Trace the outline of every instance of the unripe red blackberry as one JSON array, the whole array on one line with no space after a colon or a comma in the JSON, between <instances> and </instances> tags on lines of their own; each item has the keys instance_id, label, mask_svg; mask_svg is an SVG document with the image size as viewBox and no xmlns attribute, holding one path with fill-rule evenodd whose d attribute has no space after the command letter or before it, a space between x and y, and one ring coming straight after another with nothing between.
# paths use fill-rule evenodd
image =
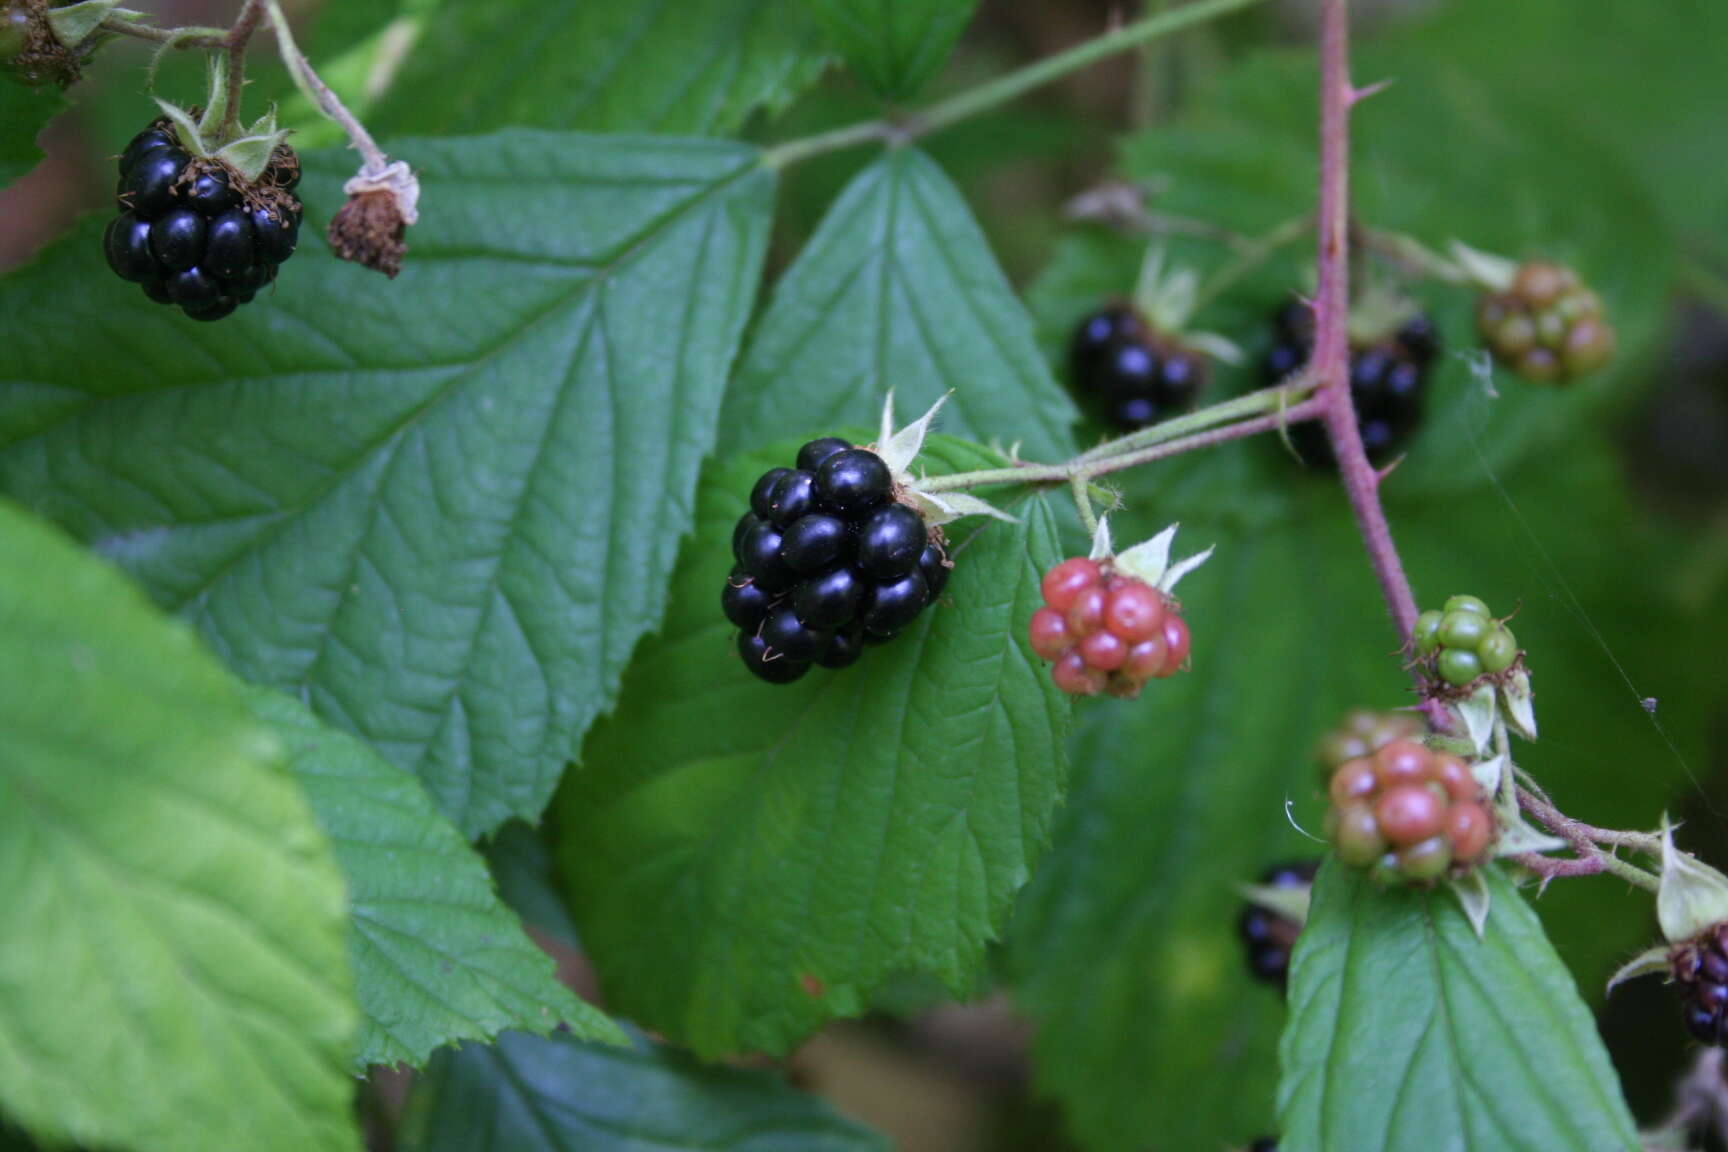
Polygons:
<instances>
[{"instance_id":1,"label":"unripe red blackberry","mask_svg":"<svg viewBox=\"0 0 1728 1152\"><path fill-rule=\"evenodd\" d=\"M1478 332L1495 359L1519 376L1537 382L1568 383L1605 366L1615 354L1616 338L1598 297L1583 284L1572 269L1546 261L1530 260L1518 267L1506 291L1485 293L1477 303Z\"/></svg>"},{"instance_id":2,"label":"unripe red blackberry","mask_svg":"<svg viewBox=\"0 0 1728 1152\"><path fill-rule=\"evenodd\" d=\"M1338 727L1323 735L1316 749L1316 759L1328 776L1346 761L1368 756L1393 740L1411 740L1419 738L1427 727L1418 713L1408 711L1378 712L1359 708L1348 713Z\"/></svg>"},{"instance_id":3,"label":"unripe red blackberry","mask_svg":"<svg viewBox=\"0 0 1728 1152\"><path fill-rule=\"evenodd\" d=\"M897 501L890 471L877 454L831 437L808 442L797 454L797 468L772 468L760 477L749 494L749 507L732 531L735 566L722 592L721 605L727 619L739 628L739 652L747 669L770 683L790 683L814 666L839 669L858 661L865 646L888 642L940 595L951 568L940 529L928 529L916 509Z\"/></svg>"},{"instance_id":4,"label":"unripe red blackberry","mask_svg":"<svg viewBox=\"0 0 1728 1152\"><path fill-rule=\"evenodd\" d=\"M1728 1045L1728 922L1712 926L1695 939L1676 945L1669 955L1670 972L1681 993L1684 1023L1690 1034L1702 1043L1715 1046Z\"/></svg>"},{"instance_id":5,"label":"unripe red blackberry","mask_svg":"<svg viewBox=\"0 0 1728 1152\"><path fill-rule=\"evenodd\" d=\"M1326 822L1327 832L1341 860L1354 867L1372 867L1380 876L1418 882L1433 882L1449 872L1463 872L1484 859L1495 833L1491 809L1467 766L1456 757L1439 753L1411 740L1395 740L1370 755L1346 761L1335 770L1328 785L1331 803Z\"/></svg>"},{"instance_id":6,"label":"unripe red blackberry","mask_svg":"<svg viewBox=\"0 0 1728 1152\"><path fill-rule=\"evenodd\" d=\"M1209 363L1203 354L1154 329L1140 313L1126 304L1114 303L1083 318L1071 338L1069 354L1069 382L1079 402L1097 419L1116 430L1131 431L1190 410L1210 379Z\"/></svg>"},{"instance_id":7,"label":"unripe red blackberry","mask_svg":"<svg viewBox=\"0 0 1728 1152\"><path fill-rule=\"evenodd\" d=\"M1053 662L1052 678L1061 690L1072 695L1096 695L1103 692L1126 698L1136 697L1147 679L1169 677L1184 667L1191 642L1178 605L1163 592L1131 576L1115 571L1109 562L1074 557L1051 568L1041 581L1045 605L1033 614L1029 630L1032 648L1039 657Z\"/></svg>"},{"instance_id":8,"label":"unripe red blackberry","mask_svg":"<svg viewBox=\"0 0 1728 1152\"><path fill-rule=\"evenodd\" d=\"M1249 900L1244 902L1238 920L1238 932L1243 943L1249 972L1256 980L1273 985L1281 991L1286 987L1291 952L1302 927L1298 921ZM1259 880L1260 887L1282 889L1304 889L1311 886L1319 864L1318 859L1277 864L1262 874Z\"/></svg>"},{"instance_id":9,"label":"unripe red blackberry","mask_svg":"<svg viewBox=\"0 0 1728 1152\"><path fill-rule=\"evenodd\" d=\"M225 317L275 279L279 267L295 250L303 210L293 191L299 180L299 162L288 145L278 144L257 181L248 181L222 159L194 156L184 148L172 122L163 117L133 139L120 157L117 202L122 214L108 224L103 249L111 269L123 279L139 284L150 300L178 305L192 319L209 321Z\"/></svg>"}]
</instances>

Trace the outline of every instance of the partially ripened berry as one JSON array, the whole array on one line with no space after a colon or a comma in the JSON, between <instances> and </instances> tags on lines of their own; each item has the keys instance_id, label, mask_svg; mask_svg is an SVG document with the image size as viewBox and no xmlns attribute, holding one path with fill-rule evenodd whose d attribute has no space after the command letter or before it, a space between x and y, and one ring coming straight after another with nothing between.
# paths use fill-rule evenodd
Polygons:
<instances>
[{"instance_id":1,"label":"partially ripened berry","mask_svg":"<svg viewBox=\"0 0 1728 1152\"><path fill-rule=\"evenodd\" d=\"M1095 695L1105 691L1120 697L1135 697L1147 680L1175 675L1187 660L1190 642L1188 630L1175 603L1159 590L1090 558L1072 558L1050 568L1040 581L1045 605L1033 613L1028 632L1034 654L1053 663L1052 678L1061 690L1072 695Z\"/></svg>"},{"instance_id":2,"label":"partially ripened berry","mask_svg":"<svg viewBox=\"0 0 1728 1152\"><path fill-rule=\"evenodd\" d=\"M1517 664L1520 653L1516 638L1504 622L1493 617L1484 601L1475 596L1459 595L1448 599L1441 609L1425 611L1417 617L1411 640L1418 656L1426 662L1431 679L1458 690L1466 690L1483 676L1496 676L1511 669Z\"/></svg>"},{"instance_id":3,"label":"partially ripened berry","mask_svg":"<svg viewBox=\"0 0 1728 1152\"><path fill-rule=\"evenodd\" d=\"M1716 924L1696 938L1678 945L1669 954L1670 973L1681 993L1684 1023L1689 1033L1700 1042L1715 1046L1728 1045L1728 924Z\"/></svg>"},{"instance_id":4,"label":"partially ripened berry","mask_svg":"<svg viewBox=\"0 0 1728 1152\"><path fill-rule=\"evenodd\" d=\"M1158 333L1131 307L1115 303L1081 319L1070 342L1069 381L1081 405L1100 421L1118 430L1134 430L1190 409L1208 381L1209 369L1204 356L1166 335Z\"/></svg>"},{"instance_id":5,"label":"partially ripened berry","mask_svg":"<svg viewBox=\"0 0 1728 1152\"><path fill-rule=\"evenodd\" d=\"M1438 331L1425 313L1415 313L1385 338L1351 346L1350 387L1359 429L1368 458L1377 465L1386 463L1401 452L1420 424L1428 371L1439 349ZM1274 341L1262 363L1262 376L1267 384L1279 383L1308 362L1315 337L1312 312L1306 302L1290 301L1274 317ZM1322 422L1305 421L1289 428L1290 443L1301 460L1311 467L1332 466L1333 456Z\"/></svg>"},{"instance_id":6,"label":"partially ripened berry","mask_svg":"<svg viewBox=\"0 0 1728 1152\"><path fill-rule=\"evenodd\" d=\"M1298 922L1250 900L1244 903L1238 918L1238 933L1244 945L1249 972L1254 978L1282 989L1286 986L1291 952L1301 928ZM1318 859L1286 863L1272 867L1262 874L1258 883L1262 888L1303 889L1311 885L1318 867Z\"/></svg>"},{"instance_id":7,"label":"partially ripened berry","mask_svg":"<svg viewBox=\"0 0 1728 1152\"><path fill-rule=\"evenodd\" d=\"M928 529L916 509L894 500L893 480L877 454L832 437L807 442L796 455L798 467L768 469L750 489L750 506L733 528L732 547L736 564L722 592L722 612L740 630L739 649L744 665L761 679L776 683L790 683L814 665L838 670L858 661L865 646L887 642L914 620L946 586L951 569L940 531Z\"/></svg>"},{"instance_id":8,"label":"partially ripened berry","mask_svg":"<svg viewBox=\"0 0 1728 1152\"><path fill-rule=\"evenodd\" d=\"M1567 383L1604 367L1614 356L1616 340L1598 297L1581 283L1574 270L1550 262L1533 260L1519 266L1507 291L1483 294L1477 305L1477 331L1495 359L1521 377L1538 382Z\"/></svg>"},{"instance_id":9,"label":"partially ripened berry","mask_svg":"<svg viewBox=\"0 0 1728 1152\"><path fill-rule=\"evenodd\" d=\"M1493 813L1465 762L1408 739L1396 739L1370 754L1343 762L1334 771L1329 782L1328 834L1340 859L1352 867L1372 868L1382 877L1426 884L1451 872L1467 870L1485 858L1494 836Z\"/></svg>"},{"instance_id":10,"label":"partially ripened berry","mask_svg":"<svg viewBox=\"0 0 1728 1152\"><path fill-rule=\"evenodd\" d=\"M120 156L117 197L121 212L104 234L104 253L112 270L123 279L139 284L150 300L175 304L193 319L212 320L228 315L275 279L279 265L293 253L303 210L291 191L298 181L299 163L287 145L280 145L257 181L249 184L219 160L193 156L181 147L172 124L164 118L134 138Z\"/></svg>"},{"instance_id":11,"label":"partially ripened berry","mask_svg":"<svg viewBox=\"0 0 1728 1152\"><path fill-rule=\"evenodd\" d=\"M1347 714L1339 726L1322 737L1317 748L1316 758L1324 771L1329 774L1348 761L1366 757L1394 740L1410 740L1420 737L1426 726L1416 712L1376 712L1360 708Z\"/></svg>"}]
</instances>

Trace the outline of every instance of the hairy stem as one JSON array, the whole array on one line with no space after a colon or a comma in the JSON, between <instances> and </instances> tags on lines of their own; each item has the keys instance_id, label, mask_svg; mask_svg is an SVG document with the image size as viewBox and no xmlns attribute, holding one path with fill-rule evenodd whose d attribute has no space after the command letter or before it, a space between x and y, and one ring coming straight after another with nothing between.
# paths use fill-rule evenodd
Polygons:
<instances>
[{"instance_id":1,"label":"hairy stem","mask_svg":"<svg viewBox=\"0 0 1728 1152\"><path fill-rule=\"evenodd\" d=\"M1214 428L1185 437L1168 440L1116 455L1091 460L1080 458L1058 465L1021 465L1007 468L953 474L928 480L922 487L933 492L953 491L1011 483L1031 484L1088 483L1098 477L1127 470L1160 460L1274 430L1286 425L1320 417L1323 411L1323 404L1317 399L1310 399L1283 411Z\"/></svg>"},{"instance_id":2,"label":"hairy stem","mask_svg":"<svg viewBox=\"0 0 1728 1152\"><path fill-rule=\"evenodd\" d=\"M209 50L225 47L228 29L198 26L164 29L117 15L110 15L98 26L104 31L161 44L171 44L175 47Z\"/></svg>"},{"instance_id":3,"label":"hairy stem","mask_svg":"<svg viewBox=\"0 0 1728 1152\"><path fill-rule=\"evenodd\" d=\"M896 119L872 120L782 144L767 151L763 161L771 167L781 167L815 156L875 141L908 142L995 108L1026 93L1105 58L1256 3L1261 0L1197 0L1176 9L1149 15L1101 36Z\"/></svg>"},{"instance_id":4,"label":"hairy stem","mask_svg":"<svg viewBox=\"0 0 1728 1152\"><path fill-rule=\"evenodd\" d=\"M245 70L244 65L247 47L264 14L264 0L246 0L223 44L227 56L226 64L227 76L227 105L219 131L220 139L231 139L238 134L242 90Z\"/></svg>"},{"instance_id":5,"label":"hairy stem","mask_svg":"<svg viewBox=\"0 0 1728 1152\"><path fill-rule=\"evenodd\" d=\"M1349 223L1348 219L1349 111L1359 94L1352 86L1348 66L1348 0L1322 0L1320 132L1321 158L1315 353L1311 365L1325 403L1323 417L1340 475L1373 569L1401 642L1408 645L1418 612L1378 495L1381 477L1366 458L1349 387L1348 310Z\"/></svg>"},{"instance_id":6,"label":"hairy stem","mask_svg":"<svg viewBox=\"0 0 1728 1152\"><path fill-rule=\"evenodd\" d=\"M368 131L315 72L296 44L287 20L278 0L263 0L279 45L281 55L300 91L328 118L342 128L352 144L363 156L363 171L373 175L381 173L389 164L389 158L378 146Z\"/></svg>"}]
</instances>

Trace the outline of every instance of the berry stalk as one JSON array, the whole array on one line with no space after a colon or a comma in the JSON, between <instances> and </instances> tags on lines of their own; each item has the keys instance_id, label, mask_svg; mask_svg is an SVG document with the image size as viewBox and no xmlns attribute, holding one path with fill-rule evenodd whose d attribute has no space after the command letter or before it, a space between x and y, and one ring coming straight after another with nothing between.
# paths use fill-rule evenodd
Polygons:
<instances>
[{"instance_id":1,"label":"berry stalk","mask_svg":"<svg viewBox=\"0 0 1728 1152\"><path fill-rule=\"evenodd\" d=\"M1348 73L1348 0L1323 0L1321 56L1321 158L1317 296L1315 304L1315 351L1312 369L1320 384L1318 396L1324 401L1323 417L1340 475L1372 566L1402 644L1408 644L1419 612L1377 494L1381 477L1366 456L1349 387L1348 312L1349 221L1348 217L1349 113L1353 104L1368 93L1354 88ZM1436 708L1430 713L1438 721L1445 713Z\"/></svg>"},{"instance_id":2,"label":"berry stalk","mask_svg":"<svg viewBox=\"0 0 1728 1152\"><path fill-rule=\"evenodd\" d=\"M777 169L816 156L876 141L903 144L988 111L1105 58L1215 18L1251 6L1261 0L1197 0L1173 10L1157 12L983 84L897 118L886 118L863 122L781 144L764 153L764 164Z\"/></svg>"}]
</instances>

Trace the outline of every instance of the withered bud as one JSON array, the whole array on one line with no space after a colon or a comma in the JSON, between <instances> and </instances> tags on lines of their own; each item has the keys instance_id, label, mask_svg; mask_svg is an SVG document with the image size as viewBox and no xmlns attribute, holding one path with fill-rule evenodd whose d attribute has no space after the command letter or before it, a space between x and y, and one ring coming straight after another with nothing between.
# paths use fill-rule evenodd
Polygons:
<instances>
[{"instance_id":1,"label":"withered bud","mask_svg":"<svg viewBox=\"0 0 1728 1152\"><path fill-rule=\"evenodd\" d=\"M375 174L363 171L344 186L349 199L332 219L328 229L328 239L335 254L339 257L383 273L392 278L398 274L407 248L403 240L405 229L417 220L418 182L405 163L395 162Z\"/></svg>"}]
</instances>

